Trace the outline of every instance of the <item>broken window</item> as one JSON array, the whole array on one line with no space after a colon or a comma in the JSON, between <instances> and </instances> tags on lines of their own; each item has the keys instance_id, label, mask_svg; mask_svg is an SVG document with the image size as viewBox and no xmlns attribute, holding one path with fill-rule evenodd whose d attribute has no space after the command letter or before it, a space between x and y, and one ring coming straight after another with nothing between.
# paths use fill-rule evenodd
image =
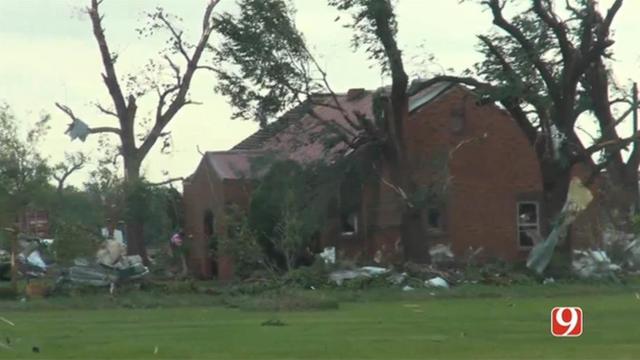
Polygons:
<instances>
[{"instance_id":1,"label":"broken window","mask_svg":"<svg viewBox=\"0 0 640 360\"><path fill-rule=\"evenodd\" d=\"M349 213L343 213L341 217L341 235L352 235L356 233L358 229L358 224L357 213L353 212Z\"/></svg>"},{"instance_id":2,"label":"broken window","mask_svg":"<svg viewBox=\"0 0 640 360\"><path fill-rule=\"evenodd\" d=\"M536 242L536 238L539 237L540 226L539 217L539 203L531 201L529 202L518 202L518 216L517 220L518 228L518 238L519 246L525 248L533 247Z\"/></svg>"}]
</instances>

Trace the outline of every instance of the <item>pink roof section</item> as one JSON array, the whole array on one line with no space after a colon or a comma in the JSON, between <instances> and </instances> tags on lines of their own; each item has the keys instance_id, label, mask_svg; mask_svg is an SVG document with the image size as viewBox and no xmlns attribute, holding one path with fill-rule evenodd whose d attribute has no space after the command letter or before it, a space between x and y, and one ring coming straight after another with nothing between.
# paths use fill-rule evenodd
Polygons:
<instances>
[{"instance_id":1,"label":"pink roof section","mask_svg":"<svg viewBox=\"0 0 640 360\"><path fill-rule=\"evenodd\" d=\"M315 98L316 104L306 108L302 105L285 114L281 118L255 133L228 151L208 152L207 156L215 171L224 179L257 178L261 175L252 166L252 161L267 154L276 155L304 164L319 161L332 162L346 153L349 148L346 143L328 139L333 136L329 126L336 124L353 132L351 139L357 132L350 125L341 111L335 103L336 100L352 122L357 123L355 114L361 114L372 120L373 92L360 89L355 89L346 94L336 94L336 99L329 95L319 95ZM424 105L451 89L451 83L440 82L420 90L410 98L410 112Z\"/></svg>"},{"instance_id":2,"label":"pink roof section","mask_svg":"<svg viewBox=\"0 0 640 360\"><path fill-rule=\"evenodd\" d=\"M260 151L244 150L231 150L229 151L207 152L205 156L211 166L221 179L250 179L256 177L259 172L254 161L264 154Z\"/></svg>"},{"instance_id":3,"label":"pink roof section","mask_svg":"<svg viewBox=\"0 0 640 360\"><path fill-rule=\"evenodd\" d=\"M336 142L334 146L328 148L327 143L330 136L335 136L335 132L328 127L334 123L355 134L356 132L345 118L341 111L337 110L333 99L328 97L321 100L323 104L329 104L329 106L323 105L316 105L312 108L315 116L309 113L304 116L270 138L263 143L262 150L283 153L290 159L302 163L307 163L320 160L331 161L345 152L348 148L344 142ZM337 100L352 122L357 123L355 114L360 113L371 118L372 108L372 93L363 93L361 97L351 100L345 95L338 95Z\"/></svg>"}]
</instances>

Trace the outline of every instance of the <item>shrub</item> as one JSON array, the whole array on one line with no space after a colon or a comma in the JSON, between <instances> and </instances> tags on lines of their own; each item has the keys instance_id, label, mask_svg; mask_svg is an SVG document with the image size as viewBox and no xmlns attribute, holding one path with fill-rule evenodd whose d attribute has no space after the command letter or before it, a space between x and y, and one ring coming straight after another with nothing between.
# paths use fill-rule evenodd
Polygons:
<instances>
[{"instance_id":1,"label":"shrub","mask_svg":"<svg viewBox=\"0 0 640 360\"><path fill-rule=\"evenodd\" d=\"M71 264L75 258L82 257L94 257L98 246L98 237L90 232L77 225L65 223L61 223L56 227L55 240L53 244L53 248L56 257L56 261L62 264Z\"/></svg>"},{"instance_id":2,"label":"shrub","mask_svg":"<svg viewBox=\"0 0 640 360\"><path fill-rule=\"evenodd\" d=\"M251 228L245 214L237 207L233 206L228 211L226 217L227 233L219 239L219 253L233 257L235 274L240 278L248 278L257 270L269 267L264 251L258 242L256 234Z\"/></svg>"},{"instance_id":3,"label":"shrub","mask_svg":"<svg viewBox=\"0 0 640 360\"><path fill-rule=\"evenodd\" d=\"M314 288L319 288L327 285L328 283L329 270L323 262L317 259L311 266L301 267L290 271L285 275L284 280L286 284L295 285L305 289Z\"/></svg>"}]
</instances>

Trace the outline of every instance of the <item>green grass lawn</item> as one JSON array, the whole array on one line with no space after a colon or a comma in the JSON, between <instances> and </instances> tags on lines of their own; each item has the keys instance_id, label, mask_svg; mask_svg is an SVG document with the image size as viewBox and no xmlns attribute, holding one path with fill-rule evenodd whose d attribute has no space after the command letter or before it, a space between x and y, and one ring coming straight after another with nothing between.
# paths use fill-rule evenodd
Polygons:
<instances>
[{"instance_id":1,"label":"green grass lawn","mask_svg":"<svg viewBox=\"0 0 640 360\"><path fill-rule=\"evenodd\" d=\"M341 303L337 310L286 312L270 312L248 311L220 306L177 307L146 309L122 309L80 310L40 309L3 311L0 302L0 315L15 323L14 327L0 321L0 343L9 336L13 350L0 348L0 358L68 359L141 358L175 359L189 358L246 359L255 358L270 359L301 358L324 359L496 358L514 359L531 358L564 358L591 359L640 357L639 327L640 323L640 303L633 290L616 291L609 295L606 287L571 296L564 295L559 285L556 296L550 296L551 289L541 296L512 296L505 290L506 296L497 297L491 296L470 298L432 296L429 291L416 291L410 296L400 295L395 299ZM585 315L585 330L581 338L563 339L551 337L549 330L549 313L553 306L582 305ZM261 326L268 319L280 319L286 326ZM32 353L33 346L39 347L40 353Z\"/></svg>"}]
</instances>

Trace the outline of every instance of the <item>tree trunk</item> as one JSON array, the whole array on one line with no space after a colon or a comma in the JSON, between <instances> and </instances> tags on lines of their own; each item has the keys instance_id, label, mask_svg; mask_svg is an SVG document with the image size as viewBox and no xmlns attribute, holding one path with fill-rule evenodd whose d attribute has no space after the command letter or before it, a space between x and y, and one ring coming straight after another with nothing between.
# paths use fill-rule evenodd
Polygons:
<instances>
[{"instance_id":1,"label":"tree trunk","mask_svg":"<svg viewBox=\"0 0 640 360\"><path fill-rule=\"evenodd\" d=\"M543 170L543 195L542 212L540 220L541 227L540 231L543 238L546 239L559 224L558 221L567 198L571 176L571 168L562 167L555 165L552 170L549 169ZM556 253L571 254L571 238L565 235L570 234L570 227L567 225L567 231L561 231L558 239Z\"/></svg>"},{"instance_id":2,"label":"tree trunk","mask_svg":"<svg viewBox=\"0 0 640 360\"><path fill-rule=\"evenodd\" d=\"M124 203L127 210L125 220L126 229L127 249L128 255L139 255L142 259L144 264L148 266L149 262L144 241L144 223L141 219L141 214L135 213L131 213L129 210L132 206L134 202L139 201L132 192L136 191L140 177L140 162L134 160L125 156L125 199ZM141 204L137 204L132 208L139 209Z\"/></svg>"},{"instance_id":3,"label":"tree trunk","mask_svg":"<svg viewBox=\"0 0 640 360\"><path fill-rule=\"evenodd\" d=\"M423 210L406 207L402 215L402 229L401 233L404 249L404 256L405 260L417 263L430 263L429 243L427 235L424 227L424 223L421 215Z\"/></svg>"},{"instance_id":4,"label":"tree trunk","mask_svg":"<svg viewBox=\"0 0 640 360\"><path fill-rule=\"evenodd\" d=\"M430 263L430 257L429 250L430 246L428 236L423 218L425 204L417 204L412 198L418 190L418 186L412 179L412 163L406 158L405 143L400 143L395 146L403 150L403 155L398 160L398 156L387 156L388 161L392 162L390 169L391 173L390 175L393 180L405 193L408 198L403 198L401 221L401 237L405 260L420 263Z\"/></svg>"},{"instance_id":5,"label":"tree trunk","mask_svg":"<svg viewBox=\"0 0 640 360\"><path fill-rule=\"evenodd\" d=\"M547 235L556 219L560 213L566 200L571 178L571 168L562 167L557 164L543 164L541 165L543 181L543 211L544 217L542 218L543 232Z\"/></svg>"},{"instance_id":6,"label":"tree trunk","mask_svg":"<svg viewBox=\"0 0 640 360\"><path fill-rule=\"evenodd\" d=\"M607 209L609 210L610 220L615 228L622 231L631 232L632 228L633 217L637 212L637 203L639 194L638 183L638 176L636 171L624 171L608 180L606 195Z\"/></svg>"}]
</instances>

